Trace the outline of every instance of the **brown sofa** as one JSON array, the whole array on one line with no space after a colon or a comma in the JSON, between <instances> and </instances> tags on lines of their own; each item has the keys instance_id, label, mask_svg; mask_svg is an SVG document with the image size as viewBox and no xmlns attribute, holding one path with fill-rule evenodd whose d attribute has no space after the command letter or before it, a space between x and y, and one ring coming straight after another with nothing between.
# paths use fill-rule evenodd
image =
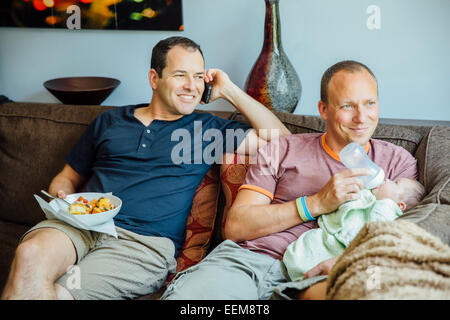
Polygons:
<instances>
[{"instance_id":1,"label":"brown sofa","mask_svg":"<svg viewBox=\"0 0 450 320\"><path fill-rule=\"evenodd\" d=\"M32 195L38 194L41 189L47 189L51 179L63 168L65 156L75 143L90 121L100 113L113 107L99 106L74 106L58 104L34 103L18 103L8 102L0 105L0 291L4 287L16 246L22 234L45 217ZM427 195L420 205L404 215L401 219L406 219L414 222L449 245L450 241L450 137L450 128L443 126L407 126L380 124L373 137L388 141L401 146L410 152L418 159L420 180L426 187ZM222 241L223 212L231 202L229 192L222 193L218 187L218 195L214 199L214 208L209 207L202 202L195 206L197 210L210 210L208 221L210 228L202 228L205 236L196 245L205 251L195 255L186 250L182 256L191 264L202 258L206 252ZM277 115L293 133L322 132L327 128L325 122L318 117L277 113ZM242 170L237 174L235 186L241 183L246 171ZM232 114L235 119L245 121L240 114ZM217 178L224 170L213 169ZM199 230L194 218L187 220ZM226 187L222 173L222 185ZM143 298L155 298L154 294ZM188 232L192 242L192 232ZM208 183L214 181L214 176Z\"/></svg>"}]
</instances>

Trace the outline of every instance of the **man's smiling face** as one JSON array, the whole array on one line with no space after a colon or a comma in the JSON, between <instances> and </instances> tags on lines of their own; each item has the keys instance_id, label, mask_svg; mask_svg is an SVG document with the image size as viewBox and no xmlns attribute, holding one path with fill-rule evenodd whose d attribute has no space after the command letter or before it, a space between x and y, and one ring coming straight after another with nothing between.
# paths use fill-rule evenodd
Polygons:
<instances>
[{"instance_id":1,"label":"man's smiling face","mask_svg":"<svg viewBox=\"0 0 450 320\"><path fill-rule=\"evenodd\" d=\"M327 122L327 137L337 152L350 142L355 142L365 146L375 130L378 123L378 96L376 80L365 70L354 72L349 72L342 70L334 75L329 83L328 90L329 101L325 108L323 106L321 115Z\"/></svg>"},{"instance_id":2,"label":"man's smiling face","mask_svg":"<svg viewBox=\"0 0 450 320\"><path fill-rule=\"evenodd\" d=\"M174 115L184 115L191 114L199 103L204 89L204 61L202 55L198 50L194 50L190 48L184 48L181 46L174 46L167 54L166 66L162 71L162 75L156 79L156 88L155 93L167 112Z\"/></svg>"}]
</instances>

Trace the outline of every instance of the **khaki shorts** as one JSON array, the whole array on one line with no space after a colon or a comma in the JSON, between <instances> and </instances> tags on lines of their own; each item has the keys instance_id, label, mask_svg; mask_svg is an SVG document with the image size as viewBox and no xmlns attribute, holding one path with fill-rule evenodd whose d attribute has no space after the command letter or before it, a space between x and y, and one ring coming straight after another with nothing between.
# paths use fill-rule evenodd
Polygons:
<instances>
[{"instance_id":1,"label":"khaki shorts","mask_svg":"<svg viewBox=\"0 0 450 320\"><path fill-rule=\"evenodd\" d=\"M68 290L76 300L95 299L133 299L159 290L169 273L174 273L176 268L175 249L173 242L169 238L150 236L143 236L121 228L116 227L118 239L106 234L78 229L58 220L44 220L29 230L24 236L32 230L49 227L62 231L70 238L76 250L77 256L77 264L68 269L67 273L60 277L56 282Z\"/></svg>"}]
</instances>

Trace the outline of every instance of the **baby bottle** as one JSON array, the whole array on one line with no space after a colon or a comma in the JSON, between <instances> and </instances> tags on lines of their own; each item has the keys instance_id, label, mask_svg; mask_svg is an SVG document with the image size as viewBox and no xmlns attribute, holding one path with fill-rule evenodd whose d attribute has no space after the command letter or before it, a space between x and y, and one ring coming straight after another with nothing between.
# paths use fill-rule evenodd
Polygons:
<instances>
[{"instance_id":1,"label":"baby bottle","mask_svg":"<svg viewBox=\"0 0 450 320\"><path fill-rule=\"evenodd\" d=\"M363 168L368 169L370 175L364 176L358 176L363 182L365 188L370 189L376 188L378 186L384 181L385 175L384 171L374 163L370 159L367 155L363 148L357 143L352 142L347 145L343 148L339 154L340 159L345 166L350 169L357 168Z\"/></svg>"}]
</instances>

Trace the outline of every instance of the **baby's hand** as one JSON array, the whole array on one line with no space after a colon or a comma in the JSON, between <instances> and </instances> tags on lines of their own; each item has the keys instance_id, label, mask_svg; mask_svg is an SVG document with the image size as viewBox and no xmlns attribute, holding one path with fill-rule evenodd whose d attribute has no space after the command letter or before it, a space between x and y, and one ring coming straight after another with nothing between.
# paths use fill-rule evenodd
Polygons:
<instances>
[{"instance_id":1,"label":"baby's hand","mask_svg":"<svg viewBox=\"0 0 450 320\"><path fill-rule=\"evenodd\" d=\"M328 275L331 269L336 261L338 257L334 257L334 258L329 259L322 262L310 270L305 273L304 273L303 277L304 279L309 278L316 276L323 275Z\"/></svg>"}]
</instances>

